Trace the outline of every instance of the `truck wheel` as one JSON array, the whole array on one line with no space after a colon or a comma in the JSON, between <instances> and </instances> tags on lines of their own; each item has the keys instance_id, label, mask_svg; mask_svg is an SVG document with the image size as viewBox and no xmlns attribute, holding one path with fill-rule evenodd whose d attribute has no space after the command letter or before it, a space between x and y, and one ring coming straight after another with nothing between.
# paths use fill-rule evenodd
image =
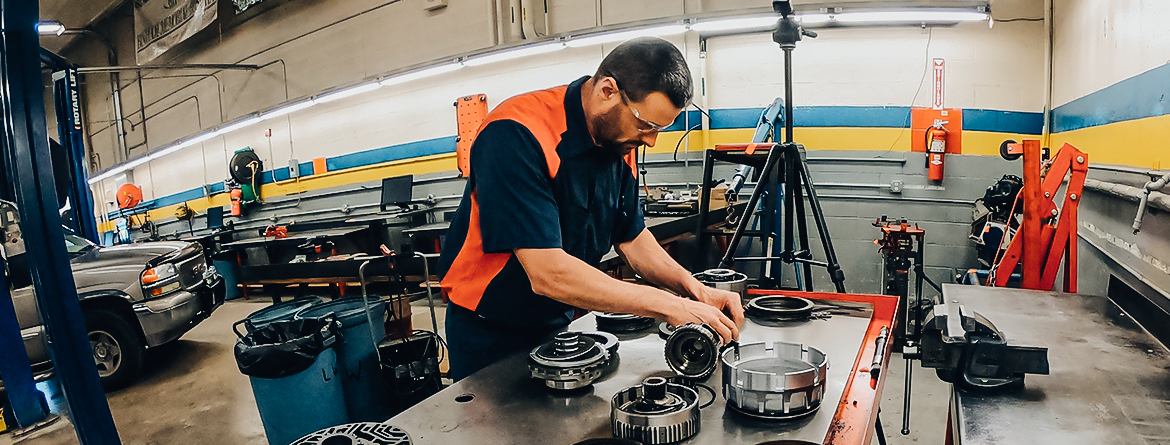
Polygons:
<instances>
[{"instance_id":1,"label":"truck wheel","mask_svg":"<svg viewBox=\"0 0 1170 445\"><path fill-rule=\"evenodd\" d=\"M144 348L137 334L126 320L116 313L102 310L95 310L85 313L87 332L103 388L108 391L123 388L132 383L141 368L144 354Z\"/></svg>"}]
</instances>

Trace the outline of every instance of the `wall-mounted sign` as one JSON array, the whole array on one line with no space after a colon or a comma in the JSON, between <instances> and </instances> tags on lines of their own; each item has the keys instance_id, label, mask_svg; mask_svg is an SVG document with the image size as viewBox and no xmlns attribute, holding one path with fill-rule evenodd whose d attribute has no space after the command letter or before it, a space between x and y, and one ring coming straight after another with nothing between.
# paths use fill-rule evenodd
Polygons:
<instances>
[{"instance_id":1,"label":"wall-mounted sign","mask_svg":"<svg viewBox=\"0 0 1170 445\"><path fill-rule=\"evenodd\" d=\"M945 79L944 75L945 63L944 59L940 58L935 58L932 63L933 67L933 93L932 108L936 110L942 110L944 107L944 99Z\"/></svg>"},{"instance_id":2,"label":"wall-mounted sign","mask_svg":"<svg viewBox=\"0 0 1170 445\"><path fill-rule=\"evenodd\" d=\"M217 10L218 0L135 0L134 14L136 61L140 64L148 62L205 28L217 18Z\"/></svg>"}]
</instances>

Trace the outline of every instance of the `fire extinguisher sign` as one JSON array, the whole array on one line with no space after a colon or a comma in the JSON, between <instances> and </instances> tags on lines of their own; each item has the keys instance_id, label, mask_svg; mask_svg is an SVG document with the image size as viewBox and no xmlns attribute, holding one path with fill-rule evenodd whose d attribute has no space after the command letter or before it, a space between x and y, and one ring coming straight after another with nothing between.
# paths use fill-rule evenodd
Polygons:
<instances>
[{"instance_id":1,"label":"fire extinguisher sign","mask_svg":"<svg viewBox=\"0 0 1170 445\"><path fill-rule=\"evenodd\" d=\"M933 61L933 95L932 108L936 110L942 110L944 107L944 97L945 79L944 75L945 61L941 58L935 58Z\"/></svg>"}]
</instances>

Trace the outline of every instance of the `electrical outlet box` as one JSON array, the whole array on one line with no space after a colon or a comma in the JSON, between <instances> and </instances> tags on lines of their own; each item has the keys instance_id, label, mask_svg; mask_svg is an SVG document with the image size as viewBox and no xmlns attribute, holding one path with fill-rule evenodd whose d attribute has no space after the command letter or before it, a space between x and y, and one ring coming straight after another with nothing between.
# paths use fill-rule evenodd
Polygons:
<instances>
[{"instance_id":1,"label":"electrical outlet box","mask_svg":"<svg viewBox=\"0 0 1170 445\"><path fill-rule=\"evenodd\" d=\"M290 179L294 179L299 177L299 161L295 158L289 160L288 169Z\"/></svg>"},{"instance_id":2,"label":"electrical outlet box","mask_svg":"<svg viewBox=\"0 0 1170 445\"><path fill-rule=\"evenodd\" d=\"M449 0L423 0L424 9L428 11L433 11L444 8L448 6Z\"/></svg>"},{"instance_id":3,"label":"electrical outlet box","mask_svg":"<svg viewBox=\"0 0 1170 445\"><path fill-rule=\"evenodd\" d=\"M904 181L900 180L892 180L890 186L890 192L895 194L899 194L903 192L904 186Z\"/></svg>"}]
</instances>

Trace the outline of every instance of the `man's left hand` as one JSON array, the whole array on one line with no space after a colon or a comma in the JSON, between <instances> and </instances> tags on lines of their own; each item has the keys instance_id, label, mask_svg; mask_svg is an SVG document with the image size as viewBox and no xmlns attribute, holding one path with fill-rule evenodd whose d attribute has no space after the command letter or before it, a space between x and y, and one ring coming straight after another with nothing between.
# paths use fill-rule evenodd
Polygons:
<instances>
[{"instance_id":1,"label":"man's left hand","mask_svg":"<svg viewBox=\"0 0 1170 445\"><path fill-rule=\"evenodd\" d=\"M717 289L701 285L693 289L690 296L698 301L709 305L721 310L725 314L738 326L742 326L744 321L744 311L741 300L741 296L737 293L725 290Z\"/></svg>"}]
</instances>

